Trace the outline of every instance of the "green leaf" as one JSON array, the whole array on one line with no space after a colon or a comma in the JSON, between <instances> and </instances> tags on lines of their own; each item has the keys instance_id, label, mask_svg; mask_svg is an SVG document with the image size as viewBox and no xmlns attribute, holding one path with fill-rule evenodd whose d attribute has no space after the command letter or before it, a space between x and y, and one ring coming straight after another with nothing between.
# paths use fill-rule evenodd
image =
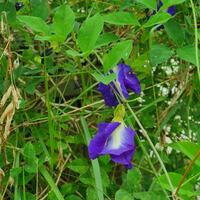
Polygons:
<instances>
[{"instance_id":1,"label":"green leaf","mask_svg":"<svg viewBox=\"0 0 200 200\"><path fill-rule=\"evenodd\" d=\"M14 178L18 177L18 175L22 172L22 168L20 167L15 167L11 169L10 172L10 176Z\"/></svg>"},{"instance_id":2,"label":"green leaf","mask_svg":"<svg viewBox=\"0 0 200 200\"><path fill-rule=\"evenodd\" d=\"M170 146L175 149L181 151L181 152L192 160L193 160L195 156L200 149L200 145L198 144L193 143L188 141L181 141L176 143L175 143L171 145ZM195 163L199 166L200 166L200 156L196 161Z\"/></svg>"},{"instance_id":3,"label":"green leaf","mask_svg":"<svg viewBox=\"0 0 200 200\"><path fill-rule=\"evenodd\" d=\"M107 85L112 81L115 79L116 79L116 74L114 73L110 74L105 76L100 74L96 72L92 73L92 75L96 80L105 84L106 85Z\"/></svg>"},{"instance_id":4,"label":"green leaf","mask_svg":"<svg viewBox=\"0 0 200 200\"><path fill-rule=\"evenodd\" d=\"M117 65L121 58L122 59L127 59L129 56L131 52L132 48L132 41L130 40L125 40L127 41L123 41L116 44L108 53L104 55L103 59L104 71L107 72L111 69Z\"/></svg>"},{"instance_id":5,"label":"green leaf","mask_svg":"<svg viewBox=\"0 0 200 200\"><path fill-rule=\"evenodd\" d=\"M63 42L66 38L69 33L73 30L75 20L75 16L71 8L67 5L62 5L57 8L53 19L53 23L51 28L51 32L54 34L55 34L52 38L54 41Z\"/></svg>"},{"instance_id":6,"label":"green leaf","mask_svg":"<svg viewBox=\"0 0 200 200\"><path fill-rule=\"evenodd\" d=\"M73 194L71 195L66 197L67 200L83 200L78 196Z\"/></svg>"},{"instance_id":7,"label":"green leaf","mask_svg":"<svg viewBox=\"0 0 200 200\"><path fill-rule=\"evenodd\" d=\"M115 200L134 200L133 196L125 190L121 189L117 191L115 195Z\"/></svg>"},{"instance_id":8,"label":"green leaf","mask_svg":"<svg viewBox=\"0 0 200 200\"><path fill-rule=\"evenodd\" d=\"M187 45L189 46L185 46L181 48L177 49L177 53L178 55L181 59L191 63L195 65L196 65L196 60L195 51L195 47L191 45ZM199 62L200 60L200 48L199 50Z\"/></svg>"},{"instance_id":9,"label":"green leaf","mask_svg":"<svg viewBox=\"0 0 200 200\"><path fill-rule=\"evenodd\" d=\"M163 4L163 5L160 9L160 10L164 10L171 6L183 3L185 0L162 0Z\"/></svg>"},{"instance_id":10,"label":"green leaf","mask_svg":"<svg viewBox=\"0 0 200 200\"><path fill-rule=\"evenodd\" d=\"M142 72L142 74L147 75L151 74L151 67L149 61L149 55L146 51L144 54L140 54L137 58L133 59L132 64L131 62L131 66L134 66L134 68L136 71L137 72Z\"/></svg>"},{"instance_id":11,"label":"green leaf","mask_svg":"<svg viewBox=\"0 0 200 200\"><path fill-rule=\"evenodd\" d=\"M29 3L30 1L31 11L31 15L34 16L42 18L44 20L46 20L48 17L48 1L46 0L30 0Z\"/></svg>"},{"instance_id":12,"label":"green leaf","mask_svg":"<svg viewBox=\"0 0 200 200\"><path fill-rule=\"evenodd\" d=\"M143 26L146 27L150 27L156 25L162 24L166 22L173 17L168 13L166 12L159 12L154 15L152 16L151 17Z\"/></svg>"},{"instance_id":13,"label":"green leaf","mask_svg":"<svg viewBox=\"0 0 200 200\"><path fill-rule=\"evenodd\" d=\"M83 55L78 52L79 51L71 50L67 50L66 53L68 56L73 57L80 57Z\"/></svg>"},{"instance_id":14,"label":"green leaf","mask_svg":"<svg viewBox=\"0 0 200 200\"><path fill-rule=\"evenodd\" d=\"M103 21L102 17L98 14L97 14L92 17L87 19L86 19L82 25L78 34L78 44L82 52L86 53L91 52L94 48L98 38L103 28Z\"/></svg>"},{"instance_id":15,"label":"green leaf","mask_svg":"<svg viewBox=\"0 0 200 200\"><path fill-rule=\"evenodd\" d=\"M37 160L35 150L33 145L29 142L25 144L23 150L24 159L26 163L25 168L25 170L29 173L35 173L37 170Z\"/></svg>"},{"instance_id":16,"label":"green leaf","mask_svg":"<svg viewBox=\"0 0 200 200\"><path fill-rule=\"evenodd\" d=\"M156 0L137 0L137 2L142 4L146 6L148 8L155 10L157 9L157 4Z\"/></svg>"},{"instance_id":17,"label":"green leaf","mask_svg":"<svg viewBox=\"0 0 200 200\"><path fill-rule=\"evenodd\" d=\"M150 191L146 192L141 192L135 193L133 194L136 199L143 200L151 200L153 199L158 200L162 200L166 198L164 194L162 192L156 191Z\"/></svg>"},{"instance_id":18,"label":"green leaf","mask_svg":"<svg viewBox=\"0 0 200 200\"><path fill-rule=\"evenodd\" d=\"M89 168L89 166L86 160L84 159L76 159L72 161L66 166L73 171L78 173L80 174L84 174Z\"/></svg>"},{"instance_id":19,"label":"green leaf","mask_svg":"<svg viewBox=\"0 0 200 200\"><path fill-rule=\"evenodd\" d=\"M30 16L20 15L21 16L17 16L17 19L28 27L32 29L32 30L36 32L43 33L44 35L48 35L49 31L49 27L45 22L44 20L39 17Z\"/></svg>"},{"instance_id":20,"label":"green leaf","mask_svg":"<svg viewBox=\"0 0 200 200\"><path fill-rule=\"evenodd\" d=\"M101 35L100 35L95 45L95 48L97 48L107 45L112 42L116 41L120 38L114 34L110 33L105 33Z\"/></svg>"},{"instance_id":21,"label":"green leaf","mask_svg":"<svg viewBox=\"0 0 200 200\"><path fill-rule=\"evenodd\" d=\"M192 184L188 183L182 185L179 191L179 194L190 196L193 196L193 192L194 193ZM168 174L171 180L174 187L175 188L177 187L182 177L182 175L177 173L171 172L169 173ZM159 182L160 184L161 182L162 187L170 191L171 191L171 187L169 185L165 175L163 175L158 178Z\"/></svg>"},{"instance_id":22,"label":"green leaf","mask_svg":"<svg viewBox=\"0 0 200 200\"><path fill-rule=\"evenodd\" d=\"M36 196L33 194L29 192L26 192L26 199L29 200L36 200Z\"/></svg>"},{"instance_id":23,"label":"green leaf","mask_svg":"<svg viewBox=\"0 0 200 200\"><path fill-rule=\"evenodd\" d=\"M137 19L133 14L128 12L124 12L120 11L121 12L114 12L103 16L104 21L111 24L120 25L133 25L138 26L140 25Z\"/></svg>"},{"instance_id":24,"label":"green leaf","mask_svg":"<svg viewBox=\"0 0 200 200\"><path fill-rule=\"evenodd\" d=\"M98 198L97 193L95 189L91 187L88 187L86 191L86 199L89 200L98 200Z\"/></svg>"},{"instance_id":25,"label":"green leaf","mask_svg":"<svg viewBox=\"0 0 200 200\"><path fill-rule=\"evenodd\" d=\"M155 66L162 63L167 61L173 54L173 51L166 46L165 45L155 44L156 45L152 45L152 46L149 53L150 60L153 66Z\"/></svg>"},{"instance_id":26,"label":"green leaf","mask_svg":"<svg viewBox=\"0 0 200 200\"><path fill-rule=\"evenodd\" d=\"M130 170L128 170L126 178L123 181L123 183L122 188L131 193L136 192L142 191L141 190L141 180L142 176L140 170L136 168Z\"/></svg>"},{"instance_id":27,"label":"green leaf","mask_svg":"<svg viewBox=\"0 0 200 200\"><path fill-rule=\"evenodd\" d=\"M164 24L165 30L167 33L170 39L172 39L176 44L180 46L181 45L185 42L184 41L185 37L184 32L182 28L178 22L174 19L174 18L170 20Z\"/></svg>"},{"instance_id":28,"label":"green leaf","mask_svg":"<svg viewBox=\"0 0 200 200\"><path fill-rule=\"evenodd\" d=\"M67 195L74 193L78 188L78 185L77 185L73 183L66 183L61 186L61 191L64 196Z\"/></svg>"}]
</instances>

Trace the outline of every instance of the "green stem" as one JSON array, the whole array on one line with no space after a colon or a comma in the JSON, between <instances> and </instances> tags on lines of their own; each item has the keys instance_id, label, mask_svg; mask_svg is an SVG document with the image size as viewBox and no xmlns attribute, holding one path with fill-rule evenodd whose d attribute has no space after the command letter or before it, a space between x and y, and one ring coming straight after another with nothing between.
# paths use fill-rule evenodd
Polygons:
<instances>
[{"instance_id":1,"label":"green stem","mask_svg":"<svg viewBox=\"0 0 200 200\"><path fill-rule=\"evenodd\" d=\"M184 182L184 181L191 170L195 162L200 156L200 149L196 154L194 158L190 163L186 170L185 170L184 174L179 182L179 183L175 192L174 195L178 194L178 192L183 184Z\"/></svg>"},{"instance_id":2,"label":"green stem","mask_svg":"<svg viewBox=\"0 0 200 200\"><path fill-rule=\"evenodd\" d=\"M194 21L195 35L195 53L196 63L198 75L198 76L200 82L200 67L199 58L198 54L199 56L198 41L198 33L197 20L196 16L195 7L193 1L194 0L190 0L191 5L192 9L193 17Z\"/></svg>"},{"instance_id":3,"label":"green stem","mask_svg":"<svg viewBox=\"0 0 200 200\"><path fill-rule=\"evenodd\" d=\"M165 175L170 187L172 192L174 191L174 187L169 176L164 164L154 145L151 140L143 126L140 122L138 118L137 117L128 103L126 102L127 107L131 113L134 118L141 129L145 138L146 138L153 151L157 158Z\"/></svg>"},{"instance_id":4,"label":"green stem","mask_svg":"<svg viewBox=\"0 0 200 200\"><path fill-rule=\"evenodd\" d=\"M46 65L47 64L46 61L46 55L44 55L44 66L43 64L44 70L44 74L45 90L45 101L47 109L48 115L48 126L50 137L50 144L51 154L51 158L53 158L54 150L54 139L53 122L51 112L51 107L49 93L49 76ZM53 163L51 160L51 168L53 168ZM45 43L44 45L44 50L43 50L45 54Z\"/></svg>"}]
</instances>

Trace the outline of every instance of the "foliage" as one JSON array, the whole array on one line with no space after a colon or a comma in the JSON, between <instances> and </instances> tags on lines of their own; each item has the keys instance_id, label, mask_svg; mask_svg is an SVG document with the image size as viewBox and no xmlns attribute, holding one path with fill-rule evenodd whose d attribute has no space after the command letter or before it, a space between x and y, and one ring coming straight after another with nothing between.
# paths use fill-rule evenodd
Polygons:
<instances>
[{"instance_id":1,"label":"foliage","mask_svg":"<svg viewBox=\"0 0 200 200\"><path fill-rule=\"evenodd\" d=\"M0 113L0 199L29 200L56 199L77 200L84 199L91 200L114 199L118 200L149 199L196 199L200 194L199 190L200 164L200 88L200 52L198 45L200 38L200 23L199 6L198 1L172 0L163 0L163 6L157 11L157 1L141 0L79 1L81 0L57 1L23 0L20 9L16 9L16 2L12 0L0 1L1 24L0 33ZM87 147L90 139L97 130L97 124L103 121L110 122L113 118L113 108L106 107L97 89L97 84L101 82L107 85L116 78L116 73L108 73L120 62L124 62L131 67L140 80L142 91L141 97L130 92L130 97L124 104L126 110L125 123L130 126L137 132L136 151L133 160L134 169L128 170L120 165L111 163L108 155L93 161L89 160ZM173 17L165 10L172 5L176 5L176 13Z\"/></svg>"}]
</instances>

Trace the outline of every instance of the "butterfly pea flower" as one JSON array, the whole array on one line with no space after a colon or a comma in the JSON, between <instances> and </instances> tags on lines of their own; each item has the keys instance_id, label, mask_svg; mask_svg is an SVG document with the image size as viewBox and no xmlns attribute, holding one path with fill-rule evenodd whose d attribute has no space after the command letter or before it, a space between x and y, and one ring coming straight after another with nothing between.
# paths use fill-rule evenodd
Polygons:
<instances>
[{"instance_id":1,"label":"butterfly pea flower","mask_svg":"<svg viewBox=\"0 0 200 200\"><path fill-rule=\"evenodd\" d=\"M176 7L174 6L170 6L170 7L166 9L166 12L173 16L175 15L176 11ZM161 2L160 0L157 7L158 12L163 4L162 0Z\"/></svg>"},{"instance_id":2,"label":"butterfly pea flower","mask_svg":"<svg viewBox=\"0 0 200 200\"><path fill-rule=\"evenodd\" d=\"M121 122L112 122L108 123L104 122L99 123L98 128L98 130L96 134L90 142L88 147L89 155L90 159L95 159L100 156L102 155L109 154L112 161L123 165L129 169L131 169L132 165L131 160L135 151L135 145L134 141L135 131L134 131L130 128L125 125L123 121Z\"/></svg>"},{"instance_id":3,"label":"butterfly pea flower","mask_svg":"<svg viewBox=\"0 0 200 200\"><path fill-rule=\"evenodd\" d=\"M111 73L115 73L117 74L117 78L108 85L106 85L100 82L98 88L99 91L101 92L104 99L106 105L110 106L114 106L118 105L120 100L116 97L122 95L126 100L129 96L129 94L128 90L130 90L134 92L139 95L141 93L141 89L140 82L136 75L132 70L131 67L125 64L121 63L122 64L118 64L111 72Z\"/></svg>"}]
</instances>

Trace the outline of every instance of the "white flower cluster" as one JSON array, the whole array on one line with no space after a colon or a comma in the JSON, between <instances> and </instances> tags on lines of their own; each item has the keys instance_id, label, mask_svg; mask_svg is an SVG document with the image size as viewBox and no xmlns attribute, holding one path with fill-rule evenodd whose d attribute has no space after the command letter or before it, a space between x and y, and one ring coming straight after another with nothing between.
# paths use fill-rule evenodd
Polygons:
<instances>
[{"instance_id":1,"label":"white flower cluster","mask_svg":"<svg viewBox=\"0 0 200 200\"><path fill-rule=\"evenodd\" d=\"M167 81L166 86L160 85L162 84L157 84L157 86L159 89L159 95L165 96L169 96L168 95L170 92L169 84Z\"/></svg>"},{"instance_id":2,"label":"white flower cluster","mask_svg":"<svg viewBox=\"0 0 200 200\"><path fill-rule=\"evenodd\" d=\"M167 76L170 76L174 74L177 74L179 70L180 66L179 65L179 61L174 59L173 57L170 61L170 66L161 66L161 69L165 72Z\"/></svg>"}]
</instances>

